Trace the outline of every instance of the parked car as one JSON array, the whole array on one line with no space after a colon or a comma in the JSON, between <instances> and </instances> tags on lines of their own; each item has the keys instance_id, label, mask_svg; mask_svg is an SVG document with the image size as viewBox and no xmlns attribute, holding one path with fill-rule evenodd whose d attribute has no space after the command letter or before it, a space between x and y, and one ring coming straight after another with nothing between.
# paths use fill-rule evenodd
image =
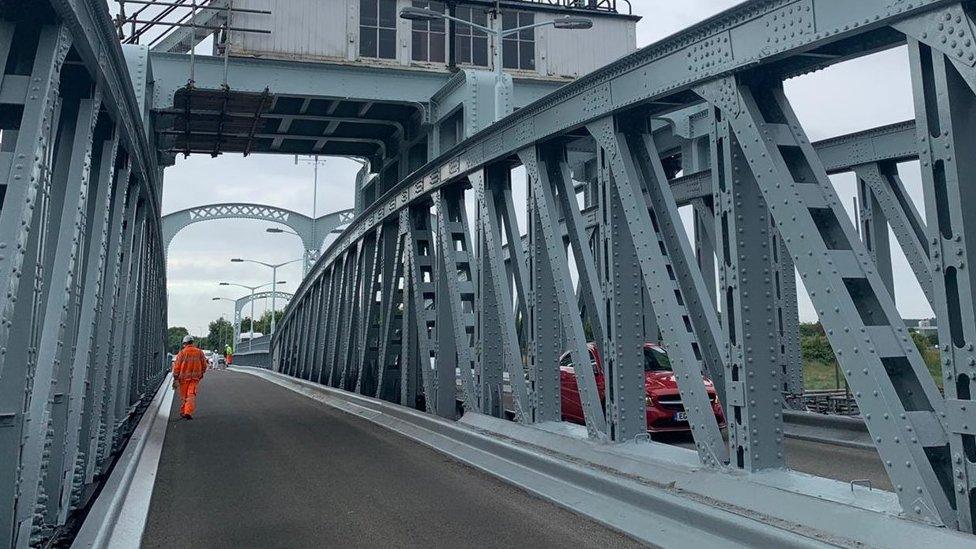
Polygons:
<instances>
[{"instance_id":1,"label":"parked car","mask_svg":"<svg viewBox=\"0 0 976 549\"><path fill-rule=\"evenodd\" d=\"M670 361L664 348L656 344L644 343L645 400L647 428L650 433L686 431L690 430L686 412L681 399ZM567 351L560 359L560 374L562 413L562 420L580 424L585 422L571 354ZM594 343L589 343L588 347L602 406L605 410L605 380L603 364L599 351ZM721 429L727 427L726 419L712 382L707 376L703 375L704 383L715 415Z\"/></svg>"}]
</instances>

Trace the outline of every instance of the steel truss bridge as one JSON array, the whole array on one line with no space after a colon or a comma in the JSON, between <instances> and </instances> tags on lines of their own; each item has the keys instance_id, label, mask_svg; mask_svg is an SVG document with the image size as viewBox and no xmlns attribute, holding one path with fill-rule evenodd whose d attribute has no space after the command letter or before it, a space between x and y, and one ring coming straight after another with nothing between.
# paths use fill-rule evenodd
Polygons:
<instances>
[{"instance_id":1,"label":"steel truss bridge","mask_svg":"<svg viewBox=\"0 0 976 549\"><path fill-rule=\"evenodd\" d=\"M574 369L589 440L581 451L594 469L627 469L609 456L642 448L655 460L681 450L647 442L642 345L652 333L666 343L698 456L690 471L716 506L696 501L699 530L731 499L755 512L748 526L723 518L723 533L740 540L881 541L921 524L913 537L968 542L976 520L976 306L969 245L976 223L968 207L975 170L976 47L973 2L941 0L755 0L744 3L575 81L460 141L394 184L384 184L316 263L291 300L270 348L271 371L259 375L350 403L353 413L404 432L403 421L445 433L498 458L526 451L500 441L518 441L552 456L569 450L554 425L561 421L559 357L568 349L573 364L588 364L588 339L604 350L605 398L590 368ZM54 538L92 498L150 402L159 402L166 371L164 233L159 205L163 163L171 145L152 124L153 95L184 86L174 78L150 82L151 59L143 49L120 49L105 6L85 0L52 0L0 6L2 200L0 215L0 445L0 547L25 547ZM810 295L900 505L897 519L827 494L819 480L786 470L783 403L800 388L795 270ZM917 120L812 144L783 91L783 80L861 56L907 45ZM895 306L887 227L891 227L938 319L943 391L933 381ZM862 228L852 225L827 175L851 171L857 176ZM898 162L919 161L925 196L925 223L896 175ZM711 377L729 417L727 442L713 414L701 373ZM519 230L513 187L527 185L527 236ZM694 206L696 235L690 240L677 211L685 203ZM692 482L666 472L651 466L657 487ZM670 493L655 496L654 510L678 508ZM282 129L267 137L268 151L285 138ZM196 104L185 98L183 134ZM809 509L824 510L801 519L783 518Z\"/></svg>"},{"instance_id":2,"label":"steel truss bridge","mask_svg":"<svg viewBox=\"0 0 976 549\"><path fill-rule=\"evenodd\" d=\"M594 439L623 442L645 433L642 306L650 308L669 351L702 464L754 471L783 467L783 368L797 335L784 327L796 314L796 303L781 299L798 269L907 515L972 532L976 495L973 389L974 278L967 274L969 225L965 179L974 175L971 159L976 51L968 2L808 1L750 1L597 71L533 103L457 145L411 175L358 216L299 287L273 344L273 368L289 375L397 402L446 417L455 417L455 371L459 371L465 409L491 415L503 415L504 374L509 378L516 421L531 424L561 420L558 362L565 342L575 364L589 362L584 324L588 323L600 348L607 349L610 386L602 403L591 369L574 369L589 433ZM884 230L862 243L828 178L828 172L783 93L782 80L866 54L907 44L918 116L914 154L921 158L928 226L909 205L890 162L851 162L873 215L863 219L868 230L891 221L936 312L943 357L944 396L931 378L893 302ZM695 207L704 233L714 235L707 255L717 252L720 286L711 292L683 228L671 182L676 168L663 160L653 124L682 109L705 104L704 116L690 122L708 136L702 165L712 166ZM578 208L570 154L594 149L596 172L590 202L599 208L594 238ZM529 233L524 245L515 222L511 170L519 164L527 172ZM701 379L703 370L715 381L731 417L728 444L723 440ZM579 274L580 301L571 278L572 267ZM503 246L515 257L507 274ZM674 124L670 130L679 136L690 124ZM467 212L467 195L474 195L475 212Z\"/></svg>"}]
</instances>

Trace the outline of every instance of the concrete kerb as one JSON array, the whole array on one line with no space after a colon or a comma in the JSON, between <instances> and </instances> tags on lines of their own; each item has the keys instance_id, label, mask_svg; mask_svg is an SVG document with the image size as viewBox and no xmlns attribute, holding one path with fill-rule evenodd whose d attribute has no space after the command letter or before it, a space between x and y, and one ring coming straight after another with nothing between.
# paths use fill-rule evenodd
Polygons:
<instances>
[{"instance_id":1,"label":"concrete kerb","mask_svg":"<svg viewBox=\"0 0 976 549\"><path fill-rule=\"evenodd\" d=\"M916 547L936 540L947 547L963 546L972 539L956 532L898 518L899 509L894 495L880 490L851 492L848 484L790 471L774 471L757 474L702 469L691 451L656 443L637 443L603 446L573 437L562 424L531 427L472 413L456 423L406 408L260 369L235 368L263 378L308 397L384 426L557 504L638 539L654 544L680 546L684 540L699 546L703 539L718 539L725 546L732 544L785 547L827 544L849 546Z\"/></svg>"},{"instance_id":2,"label":"concrete kerb","mask_svg":"<svg viewBox=\"0 0 976 549\"><path fill-rule=\"evenodd\" d=\"M167 374L156 394L140 420L72 544L71 548L102 548L123 549L139 547L148 515L149 506L165 436L174 393L171 374Z\"/></svg>"}]
</instances>

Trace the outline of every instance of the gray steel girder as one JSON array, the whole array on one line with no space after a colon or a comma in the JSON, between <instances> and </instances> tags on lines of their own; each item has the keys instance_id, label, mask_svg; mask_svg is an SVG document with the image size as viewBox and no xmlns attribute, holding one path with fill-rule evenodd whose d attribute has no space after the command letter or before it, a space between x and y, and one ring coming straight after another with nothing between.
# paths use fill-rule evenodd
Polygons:
<instances>
[{"instance_id":1,"label":"gray steel girder","mask_svg":"<svg viewBox=\"0 0 976 549\"><path fill-rule=\"evenodd\" d=\"M973 180L976 175L976 121L973 116L976 105L976 49L971 41L976 25L971 15L971 5L954 4L942 10L914 18L894 27L907 34L925 200L933 305L937 316L945 393L944 420L948 444L943 482L949 498L954 497L959 530L972 532L976 529L976 437L973 430L976 425L976 405L973 401L976 388L976 277L972 269L974 248L968 244L976 241L976 219L973 212ZM953 522L946 517L946 524L953 527Z\"/></svg>"},{"instance_id":2,"label":"gray steel girder","mask_svg":"<svg viewBox=\"0 0 976 549\"><path fill-rule=\"evenodd\" d=\"M438 318L438 360L455 361L460 374L463 403L466 409L479 411L477 391L474 378L475 360L473 349L474 327L475 289L473 277L475 272L470 234L467 224L467 215L464 204L464 190L459 186L452 189L445 189L433 194L433 201L437 214L437 235L440 246L439 281L438 295L441 301ZM439 373L451 370L450 381L454 380L453 368L439 367ZM438 383L449 382L446 378Z\"/></svg>"},{"instance_id":3,"label":"gray steel girder","mask_svg":"<svg viewBox=\"0 0 976 549\"><path fill-rule=\"evenodd\" d=\"M861 243L799 121L795 116L781 88L766 82L754 88L730 76L695 90L718 108L729 123L812 300L840 364L905 509L918 517L953 525L956 517L938 478L947 473L944 403L866 249ZM743 398L752 398L749 386Z\"/></svg>"},{"instance_id":4,"label":"gray steel girder","mask_svg":"<svg viewBox=\"0 0 976 549\"><path fill-rule=\"evenodd\" d=\"M778 366L779 353L775 280L777 241L767 208L736 137L729 130L728 121L716 121L713 159L717 171L715 231L719 241L719 271L723 319L726 337L726 410L728 414L730 452L735 466L753 471L770 468L783 468L786 464L783 439L781 370Z\"/></svg>"},{"instance_id":5,"label":"gray steel girder","mask_svg":"<svg viewBox=\"0 0 976 549\"><path fill-rule=\"evenodd\" d=\"M697 328L685 307L687 301L676 280L677 275L672 262L677 254L690 253L690 246L683 232L679 233L679 242L664 242L661 230L665 223L680 224L673 198L651 204L642 198L651 186L657 186L657 192L670 192L667 180L663 177L648 181L638 164L644 162L635 158L634 144L640 149L645 138L651 138L646 134L637 134L636 141L618 130L616 121L610 117L588 125L587 129L607 154L607 162L614 176L615 198L625 219L629 235L617 235L632 238L638 263L665 341L700 459L707 465L719 467L729 462L729 456L701 376L705 369L702 351L696 338ZM675 245L666 251L665 244Z\"/></svg>"},{"instance_id":6,"label":"gray steel girder","mask_svg":"<svg viewBox=\"0 0 976 549\"><path fill-rule=\"evenodd\" d=\"M887 227L890 226L929 303L933 303L932 277L929 258L929 244L926 234L927 228L899 177L896 166L889 163L873 163L855 167L855 173L858 179L858 190L863 210L867 210L865 196L869 197L871 222L874 226L873 232L867 232L862 227L862 236L870 234L872 239L887 239ZM862 211L862 225L868 223L864 218L865 211ZM883 260L876 255L876 261Z\"/></svg>"},{"instance_id":7,"label":"gray steel girder","mask_svg":"<svg viewBox=\"0 0 976 549\"><path fill-rule=\"evenodd\" d=\"M375 397L395 402L399 397L399 392L388 386L394 381L389 373L397 367L397 357L402 357L404 351L403 346L405 334L397 331L397 326L402 326L407 302L405 274L405 224L398 220L397 224L384 224L384 251L382 292L381 296L382 318L380 349L378 360L378 374Z\"/></svg>"},{"instance_id":8,"label":"gray steel girder","mask_svg":"<svg viewBox=\"0 0 976 549\"><path fill-rule=\"evenodd\" d=\"M381 312L376 297L381 287L380 278L381 260L385 257L382 250L385 243L383 236L383 226L378 226L372 238L372 255L369 259L370 265L364 282L363 299L363 310L358 337L360 342L357 356L358 372L354 392L361 394L374 394L375 372L377 353L376 337L377 325Z\"/></svg>"},{"instance_id":9,"label":"gray steel girder","mask_svg":"<svg viewBox=\"0 0 976 549\"><path fill-rule=\"evenodd\" d=\"M554 186L564 183L561 192L573 182L564 180L565 154L562 150L541 152L533 147L519 152L519 156L526 170L531 191L529 205L536 225L532 253L538 289L549 289L549 296L540 292L535 295L533 322L538 324L534 338L541 351L537 351L536 379L545 378L547 371L556 373L555 379L547 379L557 387L537 387L536 392L549 390L551 404L543 400L536 405L544 409L546 404L553 407L545 412L554 415L559 413L560 372L556 368L563 350L552 345L564 340L568 343L578 393L589 436L605 441L610 436L593 368L588 367L592 362L569 271L567 258L561 235L557 231L557 224L553 218L558 210L554 198ZM579 217L573 193L571 206L563 201L563 211L569 225L575 227L574 219ZM549 310L543 310L544 299L549 301ZM557 333L560 326L563 334Z\"/></svg>"},{"instance_id":10,"label":"gray steel girder","mask_svg":"<svg viewBox=\"0 0 976 549\"><path fill-rule=\"evenodd\" d=\"M511 388L516 421L523 422L528 418L528 394L518 336L511 289L502 258L501 215L498 211L495 193L500 186L507 186L508 174L495 169L471 173L468 178L475 192L478 211L476 217L480 236L481 248L479 274L481 278L483 300L480 305L479 323L483 328L479 333L481 349L480 364L494 364L500 359L502 368L509 374L509 384ZM498 398L501 405L501 371L494 372L496 366L492 366L492 377L497 376L497 383L490 398ZM499 356L485 346L496 341L501 343L502 351ZM486 395L482 395L482 410L488 410L485 400ZM493 333L497 334L497 339L488 337ZM482 378L486 374L482 365Z\"/></svg>"},{"instance_id":11,"label":"gray steel girder","mask_svg":"<svg viewBox=\"0 0 976 549\"><path fill-rule=\"evenodd\" d=\"M70 38L63 26L42 27L31 74L36 90L25 101L12 158L33 160L10 162L6 165L4 207L0 212L0 234L9 250L0 261L0 286L6 296L1 304L3 321L0 325L0 347L6 351L0 354L0 537L2 544L27 544L35 501L34 497L20 505L32 507L26 520L14 507L22 492L25 501L29 493L36 491L36 476L32 486L23 487L20 468L40 466L41 455L22 452L22 444L33 426L30 422L42 420L25 409L35 376L37 342L43 317L39 307L41 277L46 266L41 257L47 211L47 197L50 193L50 150L53 146L59 106L58 90L62 65L70 44ZM0 29L0 38L6 46L4 61L14 35L14 24L5 22Z\"/></svg>"}]
</instances>

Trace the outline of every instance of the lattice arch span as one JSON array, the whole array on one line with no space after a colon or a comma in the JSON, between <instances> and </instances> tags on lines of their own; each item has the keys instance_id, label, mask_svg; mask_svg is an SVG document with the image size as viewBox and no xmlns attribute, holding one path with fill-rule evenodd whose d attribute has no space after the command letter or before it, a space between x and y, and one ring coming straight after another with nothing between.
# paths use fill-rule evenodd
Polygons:
<instances>
[{"instance_id":1,"label":"lattice arch span","mask_svg":"<svg viewBox=\"0 0 976 549\"><path fill-rule=\"evenodd\" d=\"M173 239L179 232L192 224L221 219L252 219L268 221L283 224L295 231L301 239L306 250L314 255L324 242L326 236L339 227L351 221L355 215L354 210L350 209L330 213L319 217L315 220L308 216L286 209L267 205L248 203L222 203L196 206L162 216L162 233L164 248L167 249Z\"/></svg>"}]
</instances>

